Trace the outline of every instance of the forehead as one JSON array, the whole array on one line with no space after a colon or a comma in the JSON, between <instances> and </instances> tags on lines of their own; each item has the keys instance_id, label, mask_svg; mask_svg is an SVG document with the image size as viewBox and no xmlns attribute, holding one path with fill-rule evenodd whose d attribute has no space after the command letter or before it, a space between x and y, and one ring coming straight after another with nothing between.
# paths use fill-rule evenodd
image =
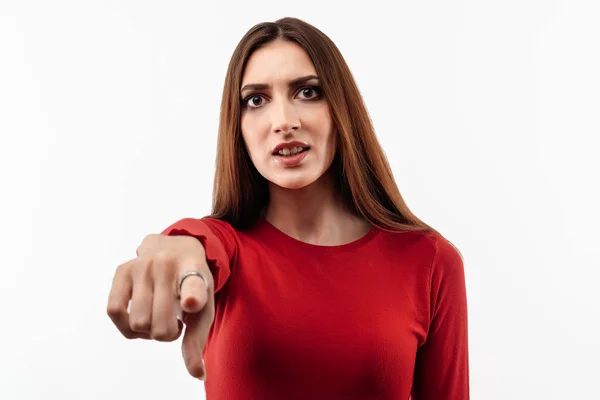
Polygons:
<instances>
[{"instance_id":1,"label":"forehead","mask_svg":"<svg viewBox=\"0 0 600 400\"><path fill-rule=\"evenodd\" d=\"M285 41L275 41L264 46L255 51L250 57L246 66L242 80L242 86L252 83L286 83L291 80L302 76L311 75L317 75L313 64L310 58L304 49L296 43Z\"/></svg>"}]
</instances>

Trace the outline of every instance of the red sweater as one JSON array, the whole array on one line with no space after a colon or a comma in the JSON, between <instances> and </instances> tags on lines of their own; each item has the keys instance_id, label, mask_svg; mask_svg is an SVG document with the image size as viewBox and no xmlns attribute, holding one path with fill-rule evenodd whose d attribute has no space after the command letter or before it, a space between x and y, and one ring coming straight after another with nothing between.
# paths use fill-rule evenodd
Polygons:
<instances>
[{"instance_id":1,"label":"red sweater","mask_svg":"<svg viewBox=\"0 0 600 400\"><path fill-rule=\"evenodd\" d=\"M349 244L334 246L311 245L294 239L263 220L249 231L237 231L226 223L212 218L194 219L188 218L171 225L162 233L170 235L193 235L204 244L207 259L215 280L216 315L203 354L207 372L205 387L207 400L330 400L403 399L426 400L469 400L467 308L463 262L457 250L442 237L431 233L404 232L390 233L374 228L365 236Z\"/></svg>"}]
</instances>

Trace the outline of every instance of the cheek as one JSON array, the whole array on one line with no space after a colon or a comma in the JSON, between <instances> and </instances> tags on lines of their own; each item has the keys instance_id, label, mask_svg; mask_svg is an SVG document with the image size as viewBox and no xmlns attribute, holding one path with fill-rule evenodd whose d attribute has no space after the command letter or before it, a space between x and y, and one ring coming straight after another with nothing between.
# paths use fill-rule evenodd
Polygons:
<instances>
[{"instance_id":1,"label":"cheek","mask_svg":"<svg viewBox=\"0 0 600 400\"><path fill-rule=\"evenodd\" d=\"M303 127L313 135L313 139L317 140L328 145L331 143L335 143L335 137L333 123L327 104L322 104L315 108L311 109L300 118L303 122Z\"/></svg>"},{"instance_id":2,"label":"cheek","mask_svg":"<svg viewBox=\"0 0 600 400\"><path fill-rule=\"evenodd\" d=\"M326 164L327 162L327 167L328 169L331 165L337 153L337 136L336 132L331 132L330 137L328 141L327 157Z\"/></svg>"},{"instance_id":3,"label":"cheek","mask_svg":"<svg viewBox=\"0 0 600 400\"><path fill-rule=\"evenodd\" d=\"M242 138L246 148L250 156L253 160L256 155L258 144L258 140L257 129L256 125L252 119L248 117L242 116L240 126Z\"/></svg>"},{"instance_id":4,"label":"cheek","mask_svg":"<svg viewBox=\"0 0 600 400\"><path fill-rule=\"evenodd\" d=\"M337 134L336 130L333 125L329 112L327 111L323 116L323 121L326 121L322 128L325 133L325 140L327 151L328 156L332 157L336 153L337 147Z\"/></svg>"}]
</instances>

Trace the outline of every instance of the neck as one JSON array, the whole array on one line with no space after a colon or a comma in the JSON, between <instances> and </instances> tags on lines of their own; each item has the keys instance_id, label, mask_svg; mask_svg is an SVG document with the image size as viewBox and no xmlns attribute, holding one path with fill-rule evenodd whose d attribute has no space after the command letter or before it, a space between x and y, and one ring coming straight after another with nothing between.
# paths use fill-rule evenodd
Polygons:
<instances>
[{"instance_id":1,"label":"neck","mask_svg":"<svg viewBox=\"0 0 600 400\"><path fill-rule=\"evenodd\" d=\"M270 198L265 217L267 221L286 234L298 240L313 244L333 246L351 242L365 235L371 227L369 223L362 218L352 214L345 206L342 198L334 189L332 178L329 174L326 174L312 184L300 189L287 189L271 184L269 188Z\"/></svg>"}]
</instances>

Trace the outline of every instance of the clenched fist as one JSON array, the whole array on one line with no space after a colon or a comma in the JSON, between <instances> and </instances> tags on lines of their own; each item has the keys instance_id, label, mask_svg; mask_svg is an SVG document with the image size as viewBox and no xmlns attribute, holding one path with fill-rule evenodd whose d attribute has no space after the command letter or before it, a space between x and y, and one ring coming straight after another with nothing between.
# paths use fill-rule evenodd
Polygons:
<instances>
[{"instance_id":1,"label":"clenched fist","mask_svg":"<svg viewBox=\"0 0 600 400\"><path fill-rule=\"evenodd\" d=\"M115 273L108 301L107 312L114 324L125 337L131 339L141 338L162 341L173 341L180 337L185 323L185 332L182 343L182 354L189 373L196 378L206 379L202 354L209 330L214 318L214 287L213 278L206 261L204 249L199 240L188 236L168 236L157 234L152 234L145 237L137 250L137 257L119 266ZM202 279L197 273L201 274L206 280Z\"/></svg>"}]
</instances>

